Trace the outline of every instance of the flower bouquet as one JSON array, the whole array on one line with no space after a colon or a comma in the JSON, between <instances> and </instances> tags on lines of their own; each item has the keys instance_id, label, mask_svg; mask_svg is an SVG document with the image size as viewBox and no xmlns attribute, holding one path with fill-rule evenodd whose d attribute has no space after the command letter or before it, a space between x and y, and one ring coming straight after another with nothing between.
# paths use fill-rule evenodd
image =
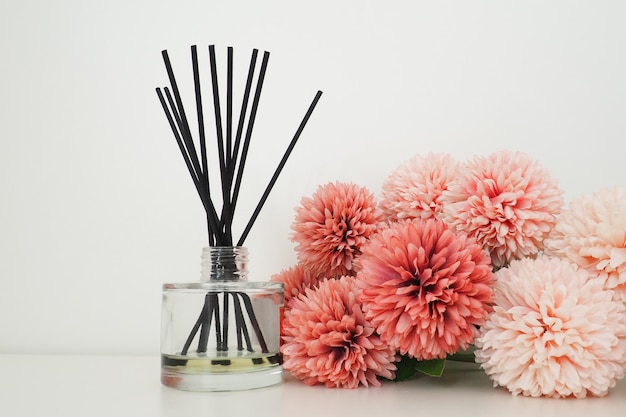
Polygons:
<instances>
[{"instance_id":1,"label":"flower bouquet","mask_svg":"<svg viewBox=\"0 0 626 417\"><path fill-rule=\"evenodd\" d=\"M419 372L434 376L443 374L446 361L458 359L464 352L483 369L495 386L503 387L515 395L580 398L605 395L624 376L626 353L626 188L605 189L570 202L567 208L557 181L541 164L522 152L501 151L462 162L446 154L416 155L393 171L383 184L380 201L364 186L338 182L321 185L313 195L302 199L291 228L298 264L273 275L272 280L284 283L286 307L281 332L284 368L305 384L344 388L381 385L385 381L410 379Z\"/></svg>"}]
</instances>

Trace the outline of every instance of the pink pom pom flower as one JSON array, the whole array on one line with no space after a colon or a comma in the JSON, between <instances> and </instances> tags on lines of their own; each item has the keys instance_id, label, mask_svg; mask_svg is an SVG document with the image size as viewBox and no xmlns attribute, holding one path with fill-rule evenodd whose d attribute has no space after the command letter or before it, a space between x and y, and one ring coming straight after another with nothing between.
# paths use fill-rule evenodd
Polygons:
<instances>
[{"instance_id":1,"label":"pink pom pom flower","mask_svg":"<svg viewBox=\"0 0 626 417\"><path fill-rule=\"evenodd\" d=\"M360 386L380 386L379 377L394 379L396 354L394 349L383 343L373 327L365 318L362 312L357 289L354 284L355 277L345 276L335 279L321 281L317 289L309 289L292 300L290 310L286 312L283 327L283 344L280 349L284 356L284 368L307 385L323 384L332 388L356 388Z\"/></svg>"},{"instance_id":2,"label":"pink pom pom flower","mask_svg":"<svg viewBox=\"0 0 626 417\"><path fill-rule=\"evenodd\" d=\"M622 301L626 302L626 187L615 187L601 190L591 195L584 195L570 202L569 206L560 214L554 229L546 242L546 251L557 256L566 258L588 271L592 275L600 278L608 289L613 289Z\"/></svg>"},{"instance_id":3,"label":"pink pom pom flower","mask_svg":"<svg viewBox=\"0 0 626 417\"><path fill-rule=\"evenodd\" d=\"M624 374L624 366L626 362L626 308L622 302L614 299L613 291L603 289L603 281L596 279L590 279L588 273L567 260L542 256L535 259L528 258L512 262L509 266L498 271L495 289L495 306L476 340L476 358L496 386L506 387L512 394L536 397L542 396L559 398L564 397L584 398L588 395L603 396Z\"/></svg>"},{"instance_id":4,"label":"pink pom pom flower","mask_svg":"<svg viewBox=\"0 0 626 417\"><path fill-rule=\"evenodd\" d=\"M373 195L366 188L347 183L337 182L320 186L311 198L306 197L302 199L301 206L296 208L296 216L292 226L292 240L297 243L296 250L300 263L313 270L316 274L331 277L346 275L354 275L353 260L360 255L362 246L377 229L382 218L382 214Z\"/></svg>"},{"instance_id":5,"label":"pink pom pom flower","mask_svg":"<svg viewBox=\"0 0 626 417\"><path fill-rule=\"evenodd\" d=\"M454 234L442 221L432 218L393 223L373 237L358 260L357 284L362 290L362 299L366 317L373 324L383 340L402 354L422 360L443 358L469 346L473 341L477 333L476 327L483 323L493 297L491 286L494 278L488 256L477 242L463 234Z\"/></svg>"},{"instance_id":6,"label":"pink pom pom flower","mask_svg":"<svg viewBox=\"0 0 626 417\"><path fill-rule=\"evenodd\" d=\"M537 162L529 158L526 154L507 151L500 151L485 157L476 157L467 164L467 168L461 171L459 179L450 185L447 191L443 192L444 211L442 217L454 230L462 231L475 238L489 252L494 267L498 268L504 266L513 259L534 256L543 249L543 242L556 222L556 216L563 205L562 192L557 185L557 181Z\"/></svg>"},{"instance_id":7,"label":"pink pom pom flower","mask_svg":"<svg viewBox=\"0 0 626 417\"><path fill-rule=\"evenodd\" d=\"M289 306L290 301L295 298L300 294L305 292L307 288L315 288L319 284L320 278L302 264L298 264L271 276L270 281L283 283L284 287L284 294L285 304Z\"/></svg>"},{"instance_id":8,"label":"pink pom pom flower","mask_svg":"<svg viewBox=\"0 0 626 417\"><path fill-rule=\"evenodd\" d=\"M437 216L444 209L441 197L443 191L447 190L448 184L454 180L457 175L460 164L449 155L430 153L426 156L416 155L393 171L382 184L382 199L380 205L387 219L394 221L405 219L426 218Z\"/></svg>"}]
</instances>

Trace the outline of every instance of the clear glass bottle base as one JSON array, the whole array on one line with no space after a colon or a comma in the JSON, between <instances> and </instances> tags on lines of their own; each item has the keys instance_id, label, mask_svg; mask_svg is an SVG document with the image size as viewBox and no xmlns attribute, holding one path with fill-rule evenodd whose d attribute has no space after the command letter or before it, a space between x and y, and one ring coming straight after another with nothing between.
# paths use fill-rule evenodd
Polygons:
<instances>
[{"instance_id":1,"label":"clear glass bottle base","mask_svg":"<svg viewBox=\"0 0 626 417\"><path fill-rule=\"evenodd\" d=\"M163 385L181 390L194 391L229 391L255 389L275 385L283 382L283 370L279 356L272 356L249 358L218 358L198 357L192 358L175 355L162 355L161 380Z\"/></svg>"},{"instance_id":2,"label":"clear glass bottle base","mask_svg":"<svg viewBox=\"0 0 626 417\"><path fill-rule=\"evenodd\" d=\"M189 391L226 391L245 390L270 386L283 382L282 357L280 353L280 327L284 302L284 287L282 283L272 282L247 282L247 249L240 247L210 247L203 250L203 269L201 282L163 284L161 332L161 381L166 386Z\"/></svg>"}]
</instances>

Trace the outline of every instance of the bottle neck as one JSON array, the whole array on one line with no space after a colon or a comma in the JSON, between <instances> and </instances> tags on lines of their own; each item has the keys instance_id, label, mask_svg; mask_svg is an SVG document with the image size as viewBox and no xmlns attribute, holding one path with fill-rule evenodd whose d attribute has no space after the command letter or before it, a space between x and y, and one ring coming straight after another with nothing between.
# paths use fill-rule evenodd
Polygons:
<instances>
[{"instance_id":1,"label":"bottle neck","mask_svg":"<svg viewBox=\"0 0 626 417\"><path fill-rule=\"evenodd\" d=\"M228 246L218 246L214 247L206 247L202 249L201 274L201 282L228 281L247 281L247 273L248 251L246 247Z\"/></svg>"}]
</instances>

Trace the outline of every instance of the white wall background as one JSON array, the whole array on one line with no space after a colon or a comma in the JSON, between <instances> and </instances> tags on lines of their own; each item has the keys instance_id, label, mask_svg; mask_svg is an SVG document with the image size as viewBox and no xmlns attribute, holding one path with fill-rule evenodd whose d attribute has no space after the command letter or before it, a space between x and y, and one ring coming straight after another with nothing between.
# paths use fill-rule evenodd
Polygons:
<instances>
[{"instance_id":1,"label":"white wall background","mask_svg":"<svg viewBox=\"0 0 626 417\"><path fill-rule=\"evenodd\" d=\"M179 78L191 81L189 46L196 43L206 60L206 45L215 44L223 65L226 45L235 47L235 61L245 73L252 47L272 52L247 167L249 174L240 207L244 223L318 88L325 92L246 244L251 253L252 280L263 280L296 262L289 236L294 207L321 184L336 180L357 182L378 195L383 180L394 167L416 153L449 152L460 160L506 148L530 153L559 177L567 199L611 185L626 185L626 24L626 3L618 1L236 1L27 0L0 3L0 353L24 352L83 353L158 353L161 283L198 280L200 248L206 245L205 222L200 204L153 88L168 85L160 51L168 48ZM243 87L245 75L234 80Z\"/></svg>"}]
</instances>

